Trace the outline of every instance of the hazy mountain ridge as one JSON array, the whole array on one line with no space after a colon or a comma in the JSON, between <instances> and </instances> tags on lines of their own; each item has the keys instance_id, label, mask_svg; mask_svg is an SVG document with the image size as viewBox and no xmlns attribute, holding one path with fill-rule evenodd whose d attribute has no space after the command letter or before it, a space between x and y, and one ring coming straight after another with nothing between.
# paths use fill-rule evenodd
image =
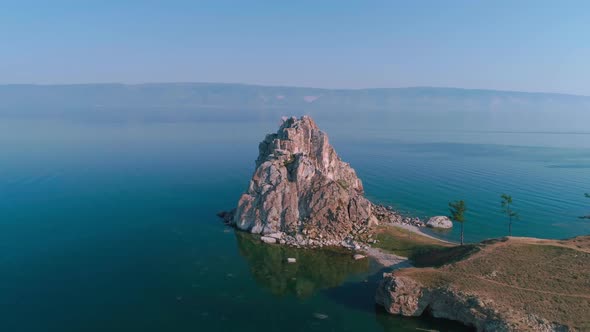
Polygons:
<instances>
[{"instance_id":1,"label":"hazy mountain ridge","mask_svg":"<svg viewBox=\"0 0 590 332\"><path fill-rule=\"evenodd\" d=\"M452 124L458 121L463 125L483 125L492 129L513 129L512 121L519 123L518 128L529 127L528 121L532 120L531 129L584 129L579 123L590 119L590 97L563 94L425 87L359 89L355 90L212 83L149 83L136 85L118 84L24 85L0 85L0 116L23 117L70 117L86 119L176 121L207 120L275 120L282 115L294 115L309 114L319 119L333 119L364 120L368 118L391 121L418 128L417 122L433 121L441 125ZM505 112L514 115L515 119L504 119ZM539 125L540 120L546 121L548 125Z\"/></svg>"},{"instance_id":2,"label":"hazy mountain ridge","mask_svg":"<svg viewBox=\"0 0 590 332\"><path fill-rule=\"evenodd\" d=\"M428 106L433 105L461 107L502 107L502 105L527 106L564 103L573 106L590 107L590 97L577 95L472 89L424 87L356 89L331 89L292 87L281 87L235 84L211 83L148 83L135 85L119 84L30 85L0 85L0 107L22 107L39 105L52 106L136 107L140 106L163 107L204 106L233 107L255 106L260 107L294 107L304 105L340 107L364 107L374 109L397 107L409 103L419 106Z\"/></svg>"}]
</instances>

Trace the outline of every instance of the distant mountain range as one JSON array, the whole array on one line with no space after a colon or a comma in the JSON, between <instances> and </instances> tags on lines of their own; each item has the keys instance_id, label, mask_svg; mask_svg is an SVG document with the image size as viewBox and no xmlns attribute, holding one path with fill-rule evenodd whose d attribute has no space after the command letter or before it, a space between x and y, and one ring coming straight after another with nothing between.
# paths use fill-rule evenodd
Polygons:
<instances>
[{"instance_id":1,"label":"distant mountain range","mask_svg":"<svg viewBox=\"0 0 590 332\"><path fill-rule=\"evenodd\" d=\"M287 87L279 87L233 84L185 83L152 83L135 85L115 84L38 85L0 85L0 107L3 109L15 107L21 108L42 106L47 107L172 107L242 107L309 107L385 109L393 110L407 108L430 110L433 106L457 110L490 110L511 107L525 108L534 107L548 107L561 104L584 107L590 106L590 97L573 95L550 93L534 93L507 91L423 87L401 88L349 89L330 89Z\"/></svg>"},{"instance_id":2,"label":"distant mountain range","mask_svg":"<svg viewBox=\"0 0 590 332\"><path fill-rule=\"evenodd\" d=\"M590 115L590 97L564 94L425 87L357 89L329 89L290 87L280 87L234 84L200 83L151 83L133 85L117 84L33 85L0 85L0 116L23 117L38 116L128 120L138 119L175 121L196 120L218 120L230 117L240 120L267 118L271 119L284 114L311 114L319 118L396 118L401 114L412 114L423 120L423 116L459 115L457 121L477 115L519 114L525 117L557 117L558 122L563 122L563 116L572 120ZM475 122L480 124L486 117Z\"/></svg>"}]
</instances>

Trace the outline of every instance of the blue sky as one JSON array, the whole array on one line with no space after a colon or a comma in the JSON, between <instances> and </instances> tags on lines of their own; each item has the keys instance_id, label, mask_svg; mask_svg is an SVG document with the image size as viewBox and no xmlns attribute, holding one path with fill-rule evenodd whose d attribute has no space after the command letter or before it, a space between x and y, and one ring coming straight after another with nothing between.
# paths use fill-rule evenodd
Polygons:
<instances>
[{"instance_id":1,"label":"blue sky","mask_svg":"<svg viewBox=\"0 0 590 332\"><path fill-rule=\"evenodd\" d=\"M590 1L348 1L344 0L288 1L122 1L0 1L0 83L183 82L226 82L342 88L432 86L558 92L590 95Z\"/></svg>"}]
</instances>

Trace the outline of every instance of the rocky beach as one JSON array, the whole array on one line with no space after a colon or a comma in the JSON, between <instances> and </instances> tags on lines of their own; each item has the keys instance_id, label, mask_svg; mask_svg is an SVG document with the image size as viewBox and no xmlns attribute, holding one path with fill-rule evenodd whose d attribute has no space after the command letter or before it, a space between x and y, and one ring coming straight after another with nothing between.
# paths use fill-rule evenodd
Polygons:
<instances>
[{"instance_id":1,"label":"rocky beach","mask_svg":"<svg viewBox=\"0 0 590 332\"><path fill-rule=\"evenodd\" d=\"M283 119L283 123L277 132L266 136L259 146L259 155L256 161L256 168L247 191L240 199L236 208L228 212L222 212L218 215L228 223L243 231L261 235L261 240L266 243L277 243L291 246L302 247L340 246L355 250L366 249L370 243L374 243L371 227L379 224L390 223L421 227L425 224L417 218L404 217L389 207L374 204L365 198L362 182L348 163L342 161L329 142L327 134L321 131L311 117L305 115L299 119L292 117Z\"/></svg>"}]
</instances>

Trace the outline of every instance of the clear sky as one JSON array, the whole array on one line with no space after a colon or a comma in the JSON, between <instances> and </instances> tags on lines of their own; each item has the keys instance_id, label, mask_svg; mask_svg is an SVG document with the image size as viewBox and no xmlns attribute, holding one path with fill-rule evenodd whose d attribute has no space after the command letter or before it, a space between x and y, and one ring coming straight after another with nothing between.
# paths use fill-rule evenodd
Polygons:
<instances>
[{"instance_id":1,"label":"clear sky","mask_svg":"<svg viewBox=\"0 0 590 332\"><path fill-rule=\"evenodd\" d=\"M0 83L183 82L226 82L342 88L434 86L556 92L590 95L590 1L475 1L395 1L347 0L189 1L115 1L5 0L0 2Z\"/></svg>"}]
</instances>

